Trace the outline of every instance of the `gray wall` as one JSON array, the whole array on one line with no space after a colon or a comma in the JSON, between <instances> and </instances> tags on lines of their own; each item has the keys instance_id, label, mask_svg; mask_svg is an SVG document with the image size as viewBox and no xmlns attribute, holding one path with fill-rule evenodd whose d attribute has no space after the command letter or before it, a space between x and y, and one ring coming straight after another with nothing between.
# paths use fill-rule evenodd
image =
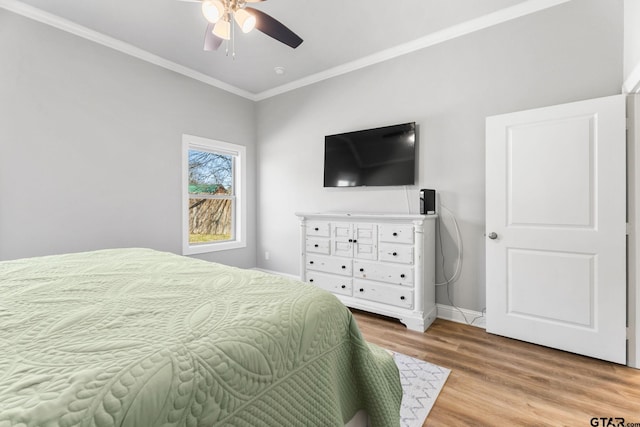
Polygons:
<instances>
[{"instance_id":1,"label":"gray wall","mask_svg":"<svg viewBox=\"0 0 640 427\"><path fill-rule=\"evenodd\" d=\"M568 3L354 72L271 98L260 102L257 110L258 162L258 225L257 258L259 267L299 275L299 229L295 211L338 211L404 213L418 213L418 188L434 188L438 190L441 202L454 212L461 229L464 250L462 275L449 292L456 305L479 311L485 307L485 229L485 163L484 126L486 116L620 93L623 71L622 47L623 29L622 1L581 0ZM327 189L322 188L324 135L397 123L415 120L419 126L419 173L417 185L405 188ZM445 213L442 224L446 274L450 278L455 266L456 251L452 220ZM437 302L449 305L446 288L438 288ZM437 279L442 280L441 258L438 254ZM263 259L266 251L271 255L269 260Z\"/></svg>"},{"instance_id":2,"label":"gray wall","mask_svg":"<svg viewBox=\"0 0 640 427\"><path fill-rule=\"evenodd\" d=\"M295 211L418 212L418 188L438 188L441 202L454 212L461 227L464 247L462 276L450 290L456 304L476 311L484 308L484 119L490 115L619 93L624 72L622 54L622 1L579 0L263 101L255 106L252 102L39 23L0 9L0 259L5 259L111 247L142 246L179 253L181 248L180 175L180 143L183 132L248 146L248 248L198 257L245 267L258 266L298 275L298 223ZM322 189L323 137L327 134L416 120L420 131L418 184L407 188ZM442 224L446 274L452 275L456 254L452 221L445 213ZM438 302L449 304L444 289L439 289ZM438 278L442 280L441 259L438 255Z\"/></svg>"},{"instance_id":3,"label":"gray wall","mask_svg":"<svg viewBox=\"0 0 640 427\"><path fill-rule=\"evenodd\" d=\"M207 254L198 257L244 267L255 266L255 103L75 36L0 9L0 259L5 259L115 247L140 246L181 253L181 138L184 133L246 145L248 154L248 245L246 249Z\"/></svg>"}]
</instances>

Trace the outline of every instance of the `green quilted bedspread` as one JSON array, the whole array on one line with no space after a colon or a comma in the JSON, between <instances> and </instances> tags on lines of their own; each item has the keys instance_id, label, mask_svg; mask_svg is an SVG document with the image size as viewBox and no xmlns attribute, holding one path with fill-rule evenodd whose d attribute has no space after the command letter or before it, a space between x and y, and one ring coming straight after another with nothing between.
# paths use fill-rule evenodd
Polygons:
<instances>
[{"instance_id":1,"label":"green quilted bedspread","mask_svg":"<svg viewBox=\"0 0 640 427\"><path fill-rule=\"evenodd\" d=\"M399 426L399 408L402 393L396 365L386 351L365 343L350 312L332 295L304 283L256 271L250 271L146 249L118 249L0 262L0 427L17 426L340 426L350 419L359 408L367 410L372 426Z\"/></svg>"}]
</instances>

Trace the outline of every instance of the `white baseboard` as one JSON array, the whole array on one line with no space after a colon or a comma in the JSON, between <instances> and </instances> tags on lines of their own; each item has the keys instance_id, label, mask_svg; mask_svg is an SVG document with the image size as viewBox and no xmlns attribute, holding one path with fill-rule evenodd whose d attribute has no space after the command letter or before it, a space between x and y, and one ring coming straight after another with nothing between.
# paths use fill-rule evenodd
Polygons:
<instances>
[{"instance_id":1,"label":"white baseboard","mask_svg":"<svg viewBox=\"0 0 640 427\"><path fill-rule=\"evenodd\" d=\"M250 269L255 270L263 272L270 274L282 276L293 279L298 280L300 280L300 276L284 273L270 270L262 268L256 267Z\"/></svg>"},{"instance_id":2,"label":"white baseboard","mask_svg":"<svg viewBox=\"0 0 640 427\"><path fill-rule=\"evenodd\" d=\"M458 308L448 305L440 304L436 304L437 310L437 317L442 319L470 325L485 329L486 328L485 317L484 313L479 312L462 308ZM271 274L283 276L297 280L300 280L300 277L295 275L269 270L257 267L252 269Z\"/></svg>"},{"instance_id":3,"label":"white baseboard","mask_svg":"<svg viewBox=\"0 0 640 427\"><path fill-rule=\"evenodd\" d=\"M449 305L440 304L436 304L437 308L437 317L443 319L465 324L469 324L481 328L486 329L485 314L481 312L461 308L457 308Z\"/></svg>"}]
</instances>

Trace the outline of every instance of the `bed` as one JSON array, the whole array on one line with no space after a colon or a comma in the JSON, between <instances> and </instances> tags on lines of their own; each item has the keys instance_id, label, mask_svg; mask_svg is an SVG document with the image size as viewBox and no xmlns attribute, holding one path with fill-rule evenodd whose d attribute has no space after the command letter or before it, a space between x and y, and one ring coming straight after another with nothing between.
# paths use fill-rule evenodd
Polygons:
<instances>
[{"instance_id":1,"label":"bed","mask_svg":"<svg viewBox=\"0 0 640 427\"><path fill-rule=\"evenodd\" d=\"M252 270L245 270L148 249L114 249L0 262L0 426L334 426L343 425L360 410L365 410L372 426L399 426L399 410L402 391L396 365L387 352L364 341L351 314L333 295L298 281Z\"/></svg>"}]
</instances>

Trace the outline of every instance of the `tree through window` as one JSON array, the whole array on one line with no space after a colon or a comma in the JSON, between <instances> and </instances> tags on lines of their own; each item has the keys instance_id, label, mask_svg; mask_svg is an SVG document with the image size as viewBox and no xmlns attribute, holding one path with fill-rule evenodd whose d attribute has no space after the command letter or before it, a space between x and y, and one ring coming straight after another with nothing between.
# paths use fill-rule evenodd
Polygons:
<instances>
[{"instance_id":1,"label":"tree through window","mask_svg":"<svg viewBox=\"0 0 640 427\"><path fill-rule=\"evenodd\" d=\"M190 232L189 243L203 243L215 241L227 241L233 238L232 220L233 200L233 156L203 151L189 150L189 228Z\"/></svg>"},{"instance_id":2,"label":"tree through window","mask_svg":"<svg viewBox=\"0 0 640 427\"><path fill-rule=\"evenodd\" d=\"M187 195L188 199L186 216L188 217L188 239L187 244L190 249L207 245L238 241L238 193L237 189L238 173L238 160L245 147L194 137L186 138L185 146L186 154ZM237 149L229 151L229 147ZM205 252L199 250L189 252ZM192 139L197 138L197 143Z\"/></svg>"}]
</instances>

